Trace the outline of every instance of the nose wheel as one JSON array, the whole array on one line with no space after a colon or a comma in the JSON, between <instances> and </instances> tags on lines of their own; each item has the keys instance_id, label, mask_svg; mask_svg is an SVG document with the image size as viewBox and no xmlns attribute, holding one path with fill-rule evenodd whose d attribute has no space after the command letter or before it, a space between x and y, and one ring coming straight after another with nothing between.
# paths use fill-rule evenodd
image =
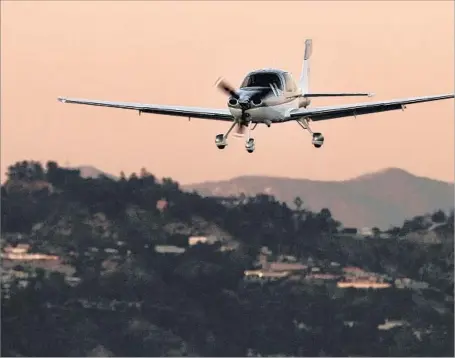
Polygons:
<instances>
[{"instance_id":1,"label":"nose wheel","mask_svg":"<svg viewBox=\"0 0 455 358\"><path fill-rule=\"evenodd\" d=\"M253 138L251 138L246 141L245 147L248 153L253 153L255 149L255 143Z\"/></svg>"},{"instance_id":2,"label":"nose wheel","mask_svg":"<svg viewBox=\"0 0 455 358\"><path fill-rule=\"evenodd\" d=\"M231 126L226 134L220 134L216 135L215 139L215 143L218 149L223 149L228 145L227 140L228 136L232 130L232 129L239 123L235 121ZM255 144L254 139L250 137L251 127L252 122L248 122L248 136L245 145L245 147L248 153L253 153L255 149Z\"/></svg>"}]
</instances>

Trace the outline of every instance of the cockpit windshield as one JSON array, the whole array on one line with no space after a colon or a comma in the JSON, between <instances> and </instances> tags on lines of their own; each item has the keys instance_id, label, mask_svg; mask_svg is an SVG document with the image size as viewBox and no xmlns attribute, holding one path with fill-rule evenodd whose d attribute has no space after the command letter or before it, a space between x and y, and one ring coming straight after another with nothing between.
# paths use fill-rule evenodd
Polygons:
<instances>
[{"instance_id":1,"label":"cockpit windshield","mask_svg":"<svg viewBox=\"0 0 455 358\"><path fill-rule=\"evenodd\" d=\"M275 84L279 90L283 90L282 82L278 74L270 72L263 72L251 74L246 77L242 83L240 87L242 88L255 87L270 87L270 84Z\"/></svg>"}]
</instances>

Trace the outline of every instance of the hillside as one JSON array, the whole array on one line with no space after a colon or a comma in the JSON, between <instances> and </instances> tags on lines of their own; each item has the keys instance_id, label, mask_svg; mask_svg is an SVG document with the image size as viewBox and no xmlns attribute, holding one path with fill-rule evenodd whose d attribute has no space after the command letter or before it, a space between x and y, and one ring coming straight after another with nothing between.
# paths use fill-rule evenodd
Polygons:
<instances>
[{"instance_id":1,"label":"hillside","mask_svg":"<svg viewBox=\"0 0 455 358\"><path fill-rule=\"evenodd\" d=\"M298 195L304 202L304 207L314 211L318 211L325 207L329 208L335 218L347 226L360 227L378 227L382 229L400 225L406 219L442 208L446 210L453 207L454 188L453 184L423 177L419 177L400 169L392 168L344 181L320 181L260 176L243 176L224 181L206 182L184 186L184 190L195 190L203 195L212 196L226 196L243 194L250 195L255 195L259 193L266 193L274 196L278 199L294 206L293 201Z\"/></svg>"},{"instance_id":2,"label":"hillside","mask_svg":"<svg viewBox=\"0 0 455 358\"><path fill-rule=\"evenodd\" d=\"M185 192L170 178L159 180L146 170L115 180L102 176L86 179L79 170L62 168L53 160L45 163L22 161L8 168L8 179L1 189L2 294L2 356L287 356L453 356L453 210L448 216L440 211L407 221L387 239L338 236L340 225L328 211L293 210L265 194L251 197L234 205L226 205L226 201ZM207 243L197 243L189 236L206 236ZM365 279L377 288L365 290ZM345 289L352 284L359 284L353 289Z\"/></svg>"}]
</instances>

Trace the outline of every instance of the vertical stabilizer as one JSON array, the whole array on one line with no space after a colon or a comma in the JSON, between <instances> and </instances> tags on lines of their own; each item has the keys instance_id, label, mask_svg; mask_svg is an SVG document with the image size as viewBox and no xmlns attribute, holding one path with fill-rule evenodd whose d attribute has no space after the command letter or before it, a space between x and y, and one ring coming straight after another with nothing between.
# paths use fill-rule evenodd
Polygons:
<instances>
[{"instance_id":1,"label":"vertical stabilizer","mask_svg":"<svg viewBox=\"0 0 455 358\"><path fill-rule=\"evenodd\" d=\"M310 63L310 59L312 52L312 40L308 38L305 42L305 49L301 75L299 83L300 89L302 90L302 94L308 94L309 92L309 85Z\"/></svg>"}]
</instances>

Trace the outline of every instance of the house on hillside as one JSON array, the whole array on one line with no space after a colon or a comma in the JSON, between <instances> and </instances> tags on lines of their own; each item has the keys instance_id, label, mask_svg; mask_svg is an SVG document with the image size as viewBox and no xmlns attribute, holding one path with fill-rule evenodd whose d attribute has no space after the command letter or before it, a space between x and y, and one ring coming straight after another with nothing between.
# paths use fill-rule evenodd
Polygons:
<instances>
[{"instance_id":1,"label":"house on hillside","mask_svg":"<svg viewBox=\"0 0 455 358\"><path fill-rule=\"evenodd\" d=\"M214 244L220 241L217 237L212 235L213 236L192 236L188 238L188 240L189 246L193 246L197 244Z\"/></svg>"},{"instance_id":2,"label":"house on hillside","mask_svg":"<svg viewBox=\"0 0 455 358\"><path fill-rule=\"evenodd\" d=\"M406 321L402 320L390 320L386 319L384 323L377 326L378 330L389 330L393 328L403 326L408 324Z\"/></svg>"},{"instance_id":3,"label":"house on hillside","mask_svg":"<svg viewBox=\"0 0 455 358\"><path fill-rule=\"evenodd\" d=\"M362 269L358 267L348 266L349 267L345 267L341 270L348 276L357 276L355 277L365 276L366 274L366 272Z\"/></svg>"},{"instance_id":4,"label":"house on hillside","mask_svg":"<svg viewBox=\"0 0 455 358\"><path fill-rule=\"evenodd\" d=\"M364 237L373 237L374 235L374 233L372 229L373 228L365 227L359 230L359 234Z\"/></svg>"},{"instance_id":5,"label":"house on hillside","mask_svg":"<svg viewBox=\"0 0 455 358\"><path fill-rule=\"evenodd\" d=\"M337 282L337 287L340 288L348 288L367 289L379 289L390 288L391 284L389 283L381 282L354 280L356 281L341 281Z\"/></svg>"},{"instance_id":6,"label":"house on hillside","mask_svg":"<svg viewBox=\"0 0 455 358\"><path fill-rule=\"evenodd\" d=\"M337 275L325 273L312 273L306 276L305 277L305 281L309 281L315 283L317 283L334 282L340 279L340 275Z\"/></svg>"},{"instance_id":7,"label":"house on hillside","mask_svg":"<svg viewBox=\"0 0 455 358\"><path fill-rule=\"evenodd\" d=\"M278 262L272 262L268 263L268 269L271 271L278 272L291 271L295 272L296 271L305 271L309 268L307 267L309 266L298 263Z\"/></svg>"},{"instance_id":8,"label":"house on hillside","mask_svg":"<svg viewBox=\"0 0 455 358\"><path fill-rule=\"evenodd\" d=\"M182 254L186 251L185 248L169 245L157 245L155 246L155 250L157 253L164 254L170 254L177 255Z\"/></svg>"},{"instance_id":9,"label":"house on hillside","mask_svg":"<svg viewBox=\"0 0 455 358\"><path fill-rule=\"evenodd\" d=\"M30 245L28 244L18 244L18 245L14 247L10 245L6 246L3 251L6 253L10 254L14 254L18 255L27 253L29 251L30 247Z\"/></svg>"},{"instance_id":10,"label":"house on hillside","mask_svg":"<svg viewBox=\"0 0 455 358\"><path fill-rule=\"evenodd\" d=\"M245 280L256 281L274 281L285 278L289 276L289 272L286 271L276 272L265 270L246 270L244 273L244 278Z\"/></svg>"},{"instance_id":11,"label":"house on hillside","mask_svg":"<svg viewBox=\"0 0 455 358\"><path fill-rule=\"evenodd\" d=\"M297 258L295 256L289 255L281 255L278 257L278 261L282 262L286 262L295 263L297 262Z\"/></svg>"}]
</instances>

